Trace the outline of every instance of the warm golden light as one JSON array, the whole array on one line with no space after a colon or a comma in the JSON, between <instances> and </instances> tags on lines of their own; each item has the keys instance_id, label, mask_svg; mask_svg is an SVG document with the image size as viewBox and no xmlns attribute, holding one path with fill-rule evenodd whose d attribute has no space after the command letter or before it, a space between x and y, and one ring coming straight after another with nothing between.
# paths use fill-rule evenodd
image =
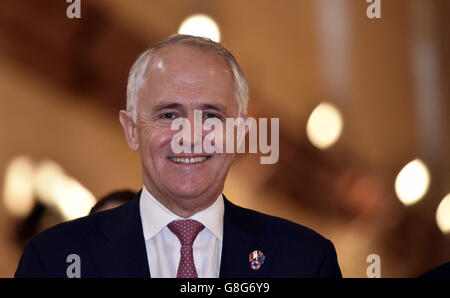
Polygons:
<instances>
[{"instance_id":1,"label":"warm golden light","mask_svg":"<svg viewBox=\"0 0 450 298\"><path fill-rule=\"evenodd\" d=\"M30 213L34 205L33 188L33 172L34 172L32 160L28 157L24 156L19 156L10 161L6 169L3 192L3 197L5 206L8 211L15 216L24 217Z\"/></svg>"},{"instance_id":2,"label":"warm golden light","mask_svg":"<svg viewBox=\"0 0 450 298\"><path fill-rule=\"evenodd\" d=\"M409 163L401 170L397 176L395 183L395 190L398 197L403 204L407 205L411 205L417 202L424 196L428 189L430 181L430 175L428 170L425 164L419 159L415 159Z\"/></svg>"},{"instance_id":3,"label":"warm golden light","mask_svg":"<svg viewBox=\"0 0 450 298\"><path fill-rule=\"evenodd\" d=\"M45 204L50 206L55 204L57 198L61 195L58 191L57 186L63 182L65 178L65 174L63 168L55 162L51 160L44 160L38 164L34 178L34 187L37 198Z\"/></svg>"},{"instance_id":4,"label":"warm golden light","mask_svg":"<svg viewBox=\"0 0 450 298\"><path fill-rule=\"evenodd\" d=\"M204 37L208 38L216 42L220 42L220 31L218 26L216 22L210 17L206 15L202 14L196 14L191 16L184 20L180 27L178 31L179 34L183 34Z\"/></svg>"},{"instance_id":5,"label":"warm golden light","mask_svg":"<svg viewBox=\"0 0 450 298\"><path fill-rule=\"evenodd\" d=\"M331 104L327 103L320 103L314 110L311 114L308 120L306 128L307 136L311 143L318 148L323 150L328 148L334 144L339 138L342 132L343 122L341 114L337 108Z\"/></svg>"},{"instance_id":6,"label":"warm golden light","mask_svg":"<svg viewBox=\"0 0 450 298\"><path fill-rule=\"evenodd\" d=\"M62 214L66 220L70 220L87 215L96 201L94 196L83 186L73 178L67 175L62 168L55 161L47 160L40 163L36 171L34 186L39 199L47 205L56 207Z\"/></svg>"},{"instance_id":7,"label":"warm golden light","mask_svg":"<svg viewBox=\"0 0 450 298\"><path fill-rule=\"evenodd\" d=\"M439 228L443 233L450 233L450 194L449 192L440 203L437 209L436 214L436 221Z\"/></svg>"},{"instance_id":8,"label":"warm golden light","mask_svg":"<svg viewBox=\"0 0 450 298\"><path fill-rule=\"evenodd\" d=\"M66 179L60 184L57 186L60 188L59 192L64 194L58 198L57 202L57 206L66 220L70 220L78 218L84 216L88 215L91 208L92 208L96 201L95 197L83 186L79 182L72 178L66 176Z\"/></svg>"}]
</instances>

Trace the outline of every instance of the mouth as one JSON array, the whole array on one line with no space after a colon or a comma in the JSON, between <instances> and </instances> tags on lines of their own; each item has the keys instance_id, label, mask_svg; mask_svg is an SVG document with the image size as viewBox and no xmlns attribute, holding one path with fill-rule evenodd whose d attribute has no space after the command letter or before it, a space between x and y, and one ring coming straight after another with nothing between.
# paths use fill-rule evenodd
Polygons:
<instances>
[{"instance_id":1,"label":"mouth","mask_svg":"<svg viewBox=\"0 0 450 298\"><path fill-rule=\"evenodd\" d=\"M211 156L198 156L194 157L169 157L169 161L170 160L175 163L180 164L198 164L202 163L211 158Z\"/></svg>"}]
</instances>

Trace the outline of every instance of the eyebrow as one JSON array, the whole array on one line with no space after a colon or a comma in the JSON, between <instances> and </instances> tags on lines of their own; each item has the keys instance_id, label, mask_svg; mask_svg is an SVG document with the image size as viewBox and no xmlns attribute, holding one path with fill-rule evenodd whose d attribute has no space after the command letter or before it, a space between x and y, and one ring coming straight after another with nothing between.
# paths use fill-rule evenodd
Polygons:
<instances>
[{"instance_id":1,"label":"eyebrow","mask_svg":"<svg viewBox=\"0 0 450 298\"><path fill-rule=\"evenodd\" d=\"M226 109L223 105L219 104L201 104L202 110L215 110L224 113L226 113Z\"/></svg>"},{"instance_id":2,"label":"eyebrow","mask_svg":"<svg viewBox=\"0 0 450 298\"><path fill-rule=\"evenodd\" d=\"M167 109L178 109L182 108L182 105L178 103L161 103L163 104L158 104L153 107L153 111L156 112Z\"/></svg>"},{"instance_id":3,"label":"eyebrow","mask_svg":"<svg viewBox=\"0 0 450 298\"><path fill-rule=\"evenodd\" d=\"M181 104L177 103L162 103L154 106L153 109L154 112L158 112L162 110L169 109L182 109L183 107ZM202 110L215 110L224 113L226 113L226 107L220 104L202 104L201 107Z\"/></svg>"}]
</instances>

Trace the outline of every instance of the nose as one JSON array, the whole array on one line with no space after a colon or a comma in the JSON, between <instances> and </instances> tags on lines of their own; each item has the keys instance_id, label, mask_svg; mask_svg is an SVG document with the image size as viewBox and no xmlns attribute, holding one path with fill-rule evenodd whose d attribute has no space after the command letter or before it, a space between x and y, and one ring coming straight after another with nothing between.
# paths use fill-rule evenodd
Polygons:
<instances>
[{"instance_id":1,"label":"nose","mask_svg":"<svg viewBox=\"0 0 450 298\"><path fill-rule=\"evenodd\" d=\"M203 139L205 135L203 131L202 110L195 110L191 113L188 113L186 119L189 123L190 130L184 130L184 133L180 143L183 147L183 151L186 152L198 153L202 153L203 149ZM190 152L185 150L189 148Z\"/></svg>"}]
</instances>

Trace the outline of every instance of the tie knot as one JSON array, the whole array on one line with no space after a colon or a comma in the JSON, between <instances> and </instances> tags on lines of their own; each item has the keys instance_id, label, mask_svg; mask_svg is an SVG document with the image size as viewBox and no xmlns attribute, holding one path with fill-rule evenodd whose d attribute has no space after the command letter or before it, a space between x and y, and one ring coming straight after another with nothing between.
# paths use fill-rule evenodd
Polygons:
<instances>
[{"instance_id":1,"label":"tie knot","mask_svg":"<svg viewBox=\"0 0 450 298\"><path fill-rule=\"evenodd\" d=\"M199 232L204 229L204 225L199 222L195 220L189 219L184 220L178 220L170 222L167 226L179 239L182 245L182 246L187 245L192 245Z\"/></svg>"}]
</instances>

